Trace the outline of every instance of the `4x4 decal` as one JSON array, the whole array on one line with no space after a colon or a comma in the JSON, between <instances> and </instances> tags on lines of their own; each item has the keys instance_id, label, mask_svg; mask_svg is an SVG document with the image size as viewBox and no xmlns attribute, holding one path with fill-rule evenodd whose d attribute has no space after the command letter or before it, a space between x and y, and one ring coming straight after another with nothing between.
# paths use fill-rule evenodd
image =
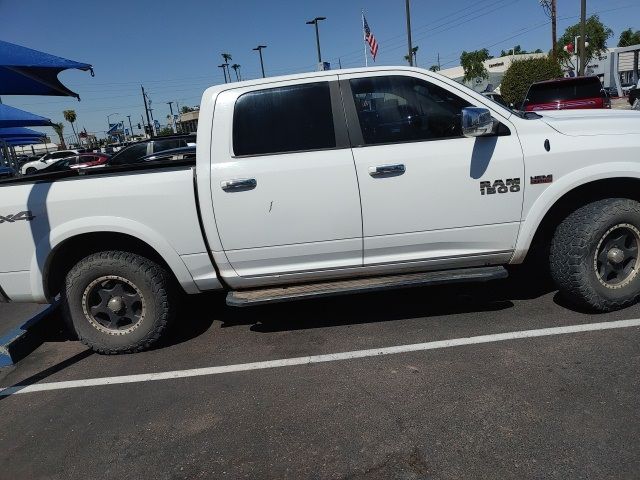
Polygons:
<instances>
[{"instance_id":1,"label":"4x4 decal","mask_svg":"<svg viewBox=\"0 0 640 480\"><path fill-rule=\"evenodd\" d=\"M520 178L509 178L505 180L499 179L492 182L490 181L480 181L480 189L481 195L489 195L498 193L501 194L509 192L520 192Z\"/></svg>"},{"instance_id":2,"label":"4x4 decal","mask_svg":"<svg viewBox=\"0 0 640 480\"><path fill-rule=\"evenodd\" d=\"M31 211L23 211L16 214L4 216L0 215L0 224L7 222L8 223L13 223L19 221L32 221L35 217Z\"/></svg>"}]
</instances>

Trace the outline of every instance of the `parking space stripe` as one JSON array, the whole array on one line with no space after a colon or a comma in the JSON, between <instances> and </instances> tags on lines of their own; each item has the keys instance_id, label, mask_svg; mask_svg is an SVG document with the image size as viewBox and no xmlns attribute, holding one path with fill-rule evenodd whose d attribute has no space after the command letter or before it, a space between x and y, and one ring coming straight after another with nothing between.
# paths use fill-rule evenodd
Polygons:
<instances>
[{"instance_id":1,"label":"parking space stripe","mask_svg":"<svg viewBox=\"0 0 640 480\"><path fill-rule=\"evenodd\" d=\"M143 374L119 376L23 385L0 388L0 397L5 397L10 395L76 388L134 383L213 375L292 366L329 362L440 349L460 346L490 343L512 340L625 328L640 326L640 319L625 320L585 324L511 332L404 345L335 353L256 362L250 363Z\"/></svg>"}]
</instances>

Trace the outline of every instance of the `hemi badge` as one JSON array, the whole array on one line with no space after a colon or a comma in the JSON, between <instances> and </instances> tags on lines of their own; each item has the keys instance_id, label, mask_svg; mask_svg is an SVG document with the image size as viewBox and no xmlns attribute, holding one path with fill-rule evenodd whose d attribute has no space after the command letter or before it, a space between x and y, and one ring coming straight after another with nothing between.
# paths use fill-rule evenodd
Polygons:
<instances>
[{"instance_id":1,"label":"hemi badge","mask_svg":"<svg viewBox=\"0 0 640 480\"><path fill-rule=\"evenodd\" d=\"M534 176L530 177L530 182L533 186L533 184L537 184L552 183L553 181L553 175L549 174L551 175L544 175Z\"/></svg>"}]
</instances>

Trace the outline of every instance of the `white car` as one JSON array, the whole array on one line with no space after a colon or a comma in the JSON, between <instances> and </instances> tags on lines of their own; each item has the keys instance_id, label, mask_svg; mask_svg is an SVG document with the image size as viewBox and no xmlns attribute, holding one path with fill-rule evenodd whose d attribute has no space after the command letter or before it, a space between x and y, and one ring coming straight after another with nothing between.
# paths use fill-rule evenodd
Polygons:
<instances>
[{"instance_id":1,"label":"white car","mask_svg":"<svg viewBox=\"0 0 640 480\"><path fill-rule=\"evenodd\" d=\"M58 150L58 151L45 154L40 159L26 163L22 166L20 170L23 175L27 175L36 173L36 172L45 168L54 162L61 159L78 154L78 150Z\"/></svg>"},{"instance_id":2,"label":"white car","mask_svg":"<svg viewBox=\"0 0 640 480\"><path fill-rule=\"evenodd\" d=\"M207 89L202 96L195 156L167 161L149 161L67 173L35 182L29 177L0 181L0 300L49 302L60 296L66 317L80 340L99 353L119 353L143 350L158 340L175 317L180 293L226 292L226 304L236 307L348 293L469 281L487 281L507 276L509 267L530 259L533 268L547 264L562 296L580 307L602 312L627 307L640 299L640 113L628 110L569 110L517 113L450 79L420 68L380 67L307 73L225 84ZM219 306L212 300L206 315L215 315Z\"/></svg>"}]
</instances>

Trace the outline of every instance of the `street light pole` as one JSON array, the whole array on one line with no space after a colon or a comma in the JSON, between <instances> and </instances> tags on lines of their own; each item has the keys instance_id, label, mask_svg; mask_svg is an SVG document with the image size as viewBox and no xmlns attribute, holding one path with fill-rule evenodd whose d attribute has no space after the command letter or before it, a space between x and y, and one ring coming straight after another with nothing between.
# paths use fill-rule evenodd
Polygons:
<instances>
[{"instance_id":1,"label":"street light pole","mask_svg":"<svg viewBox=\"0 0 640 480\"><path fill-rule=\"evenodd\" d=\"M254 51L258 51L259 53L261 69L262 73L262 77L265 78L265 75L263 62L262 49L267 48L267 46L265 45L259 45L255 48L253 48Z\"/></svg>"},{"instance_id":2,"label":"street light pole","mask_svg":"<svg viewBox=\"0 0 640 480\"><path fill-rule=\"evenodd\" d=\"M410 7L409 0L405 0L406 12L407 35L408 39L408 53L409 65L413 67L413 56L412 41L411 34L410 11Z\"/></svg>"},{"instance_id":3,"label":"street light pole","mask_svg":"<svg viewBox=\"0 0 640 480\"><path fill-rule=\"evenodd\" d=\"M306 24L311 24L315 25L316 41L317 45L318 63L319 65L322 64L320 45L319 34L318 22L324 20L326 20L326 17L315 17L314 19L306 22Z\"/></svg>"},{"instance_id":4,"label":"street light pole","mask_svg":"<svg viewBox=\"0 0 640 480\"><path fill-rule=\"evenodd\" d=\"M228 83L227 78L227 72L226 70L227 64L223 64L218 66L220 68L222 68L224 76L225 82L226 83Z\"/></svg>"}]
</instances>

